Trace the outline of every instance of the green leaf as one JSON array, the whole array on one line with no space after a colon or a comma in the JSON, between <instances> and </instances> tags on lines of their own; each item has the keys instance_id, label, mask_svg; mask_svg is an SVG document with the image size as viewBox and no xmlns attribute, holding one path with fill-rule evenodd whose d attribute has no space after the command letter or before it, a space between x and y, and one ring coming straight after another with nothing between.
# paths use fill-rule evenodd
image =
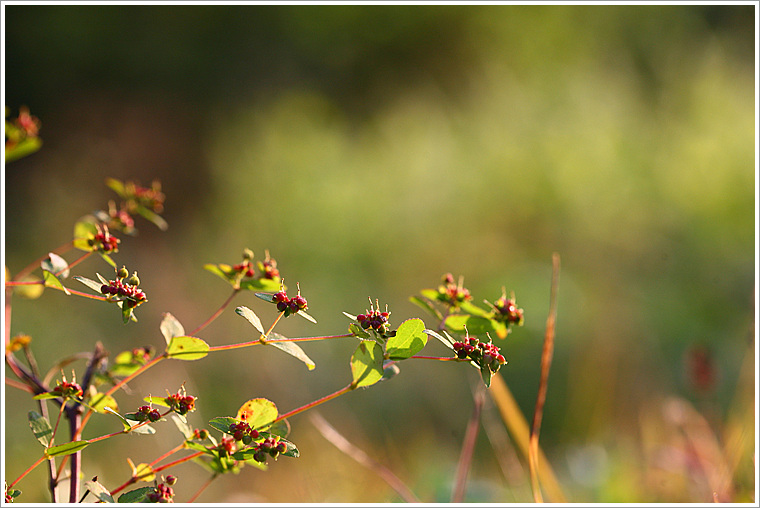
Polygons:
<instances>
[{"instance_id":1,"label":"green leaf","mask_svg":"<svg viewBox=\"0 0 760 508\"><path fill-rule=\"evenodd\" d=\"M464 333L466 327L469 334L474 336L483 335L486 333L496 333L492 320L483 317L468 315L450 315L445 319L445 324L447 328L457 333Z\"/></svg>"},{"instance_id":2,"label":"green leaf","mask_svg":"<svg viewBox=\"0 0 760 508\"><path fill-rule=\"evenodd\" d=\"M255 292L255 296L265 301L270 303L274 303L274 293Z\"/></svg>"},{"instance_id":3,"label":"green leaf","mask_svg":"<svg viewBox=\"0 0 760 508\"><path fill-rule=\"evenodd\" d=\"M50 272L61 279L64 279L68 277L70 273L68 263L60 256L54 253L50 252L47 258L41 262L41 268L46 271Z\"/></svg>"},{"instance_id":4,"label":"green leaf","mask_svg":"<svg viewBox=\"0 0 760 508\"><path fill-rule=\"evenodd\" d=\"M276 419L278 415L278 411L276 405L272 402L264 398L256 398L248 401L240 407L237 415L237 419L248 423L254 430L262 430L268 428Z\"/></svg>"},{"instance_id":5,"label":"green leaf","mask_svg":"<svg viewBox=\"0 0 760 508\"><path fill-rule=\"evenodd\" d=\"M446 331L443 331L444 336L433 330L427 329L426 328L425 333L432 336L436 338L449 348L453 350L453 344L455 341L450 337Z\"/></svg>"},{"instance_id":6,"label":"green leaf","mask_svg":"<svg viewBox=\"0 0 760 508\"><path fill-rule=\"evenodd\" d=\"M90 398L89 405L92 409L99 413L104 414L107 412L112 412L114 408L119 409L116 400L112 396L98 393L97 393Z\"/></svg>"},{"instance_id":7,"label":"green leaf","mask_svg":"<svg viewBox=\"0 0 760 508\"><path fill-rule=\"evenodd\" d=\"M433 301L440 301L441 295L438 290L434 289L424 289L420 291L421 295Z\"/></svg>"},{"instance_id":8,"label":"green leaf","mask_svg":"<svg viewBox=\"0 0 760 508\"><path fill-rule=\"evenodd\" d=\"M140 503L147 502L147 495L156 489L153 487L142 487L137 489L127 492L118 497L117 502L120 503Z\"/></svg>"},{"instance_id":9,"label":"green leaf","mask_svg":"<svg viewBox=\"0 0 760 508\"><path fill-rule=\"evenodd\" d=\"M282 419L277 421L267 428L267 433L278 436L278 437L285 438L289 435L290 431L290 424L286 419Z\"/></svg>"},{"instance_id":10,"label":"green leaf","mask_svg":"<svg viewBox=\"0 0 760 508\"><path fill-rule=\"evenodd\" d=\"M435 318L440 321L443 317L439 310L435 308L429 300L421 298L416 296L413 296L408 299L416 305L432 315Z\"/></svg>"},{"instance_id":11,"label":"green leaf","mask_svg":"<svg viewBox=\"0 0 760 508\"><path fill-rule=\"evenodd\" d=\"M105 413L106 412L114 415L118 417L121 421L124 427L124 430L128 430L127 431L131 429L131 425L129 421L123 416L116 411L111 408L107 406L103 408Z\"/></svg>"},{"instance_id":12,"label":"green leaf","mask_svg":"<svg viewBox=\"0 0 760 508\"><path fill-rule=\"evenodd\" d=\"M185 335L184 329L180 322L170 313L166 312L163 316L162 322L160 324L160 330L166 341L168 346L170 343L172 338Z\"/></svg>"},{"instance_id":13,"label":"green leaf","mask_svg":"<svg viewBox=\"0 0 760 508\"><path fill-rule=\"evenodd\" d=\"M114 499L108 490L101 484L96 480L91 480L84 482L84 488L96 497L100 501L106 503L114 503Z\"/></svg>"},{"instance_id":14,"label":"green leaf","mask_svg":"<svg viewBox=\"0 0 760 508\"><path fill-rule=\"evenodd\" d=\"M461 303L459 307L464 312L472 315L486 318L490 315L490 311L485 310L469 302L466 301Z\"/></svg>"},{"instance_id":15,"label":"green leaf","mask_svg":"<svg viewBox=\"0 0 760 508\"><path fill-rule=\"evenodd\" d=\"M166 231L168 228L168 223L159 215L143 206L138 206L137 213L144 217L147 220L151 222L155 225L162 231Z\"/></svg>"},{"instance_id":16,"label":"green leaf","mask_svg":"<svg viewBox=\"0 0 760 508\"><path fill-rule=\"evenodd\" d=\"M105 284L107 284L107 280L105 283L101 282L97 282L91 279L84 277L78 276L74 276L73 279L78 281L82 283L95 291L99 294L101 294L101 287Z\"/></svg>"},{"instance_id":17,"label":"green leaf","mask_svg":"<svg viewBox=\"0 0 760 508\"><path fill-rule=\"evenodd\" d=\"M256 279L251 279L243 280L240 284L240 289L245 290L271 291L276 292L280 291L281 283L279 280L263 278Z\"/></svg>"},{"instance_id":18,"label":"green leaf","mask_svg":"<svg viewBox=\"0 0 760 508\"><path fill-rule=\"evenodd\" d=\"M383 374L381 381L385 381L390 379L394 377L400 373L400 369L395 362L391 363L384 367Z\"/></svg>"},{"instance_id":19,"label":"green leaf","mask_svg":"<svg viewBox=\"0 0 760 508\"><path fill-rule=\"evenodd\" d=\"M109 255L101 251L98 251L98 254L111 266L116 270L117 270L117 265Z\"/></svg>"},{"instance_id":20,"label":"green leaf","mask_svg":"<svg viewBox=\"0 0 760 508\"><path fill-rule=\"evenodd\" d=\"M149 403L150 404L155 404L159 405L163 407L171 407L171 405L167 400L166 398L162 397L150 396L144 397L144 401Z\"/></svg>"},{"instance_id":21,"label":"green leaf","mask_svg":"<svg viewBox=\"0 0 760 508\"><path fill-rule=\"evenodd\" d=\"M382 347L374 341L362 341L357 348L351 359L351 368L353 380L352 384L354 388L371 386L379 381L383 375L383 370L382 366L383 360L383 354Z\"/></svg>"},{"instance_id":22,"label":"green leaf","mask_svg":"<svg viewBox=\"0 0 760 508\"><path fill-rule=\"evenodd\" d=\"M264 334L264 329L260 320L256 314L252 310L244 306L240 306L235 309L236 314L237 314L244 318L258 330L260 334Z\"/></svg>"},{"instance_id":23,"label":"green leaf","mask_svg":"<svg viewBox=\"0 0 760 508\"><path fill-rule=\"evenodd\" d=\"M48 287L53 287L61 290L67 295L71 294L69 290L65 288L59 278L52 273L46 270L43 270L44 285Z\"/></svg>"},{"instance_id":24,"label":"green leaf","mask_svg":"<svg viewBox=\"0 0 760 508\"><path fill-rule=\"evenodd\" d=\"M57 446L50 447L46 449L45 454L47 457L51 457L69 455L77 452L88 446L90 442L86 440L81 440L79 441L74 441Z\"/></svg>"},{"instance_id":25,"label":"green leaf","mask_svg":"<svg viewBox=\"0 0 760 508\"><path fill-rule=\"evenodd\" d=\"M119 180L110 177L106 179L105 184L119 195L123 200L128 198L124 184Z\"/></svg>"},{"instance_id":26,"label":"green leaf","mask_svg":"<svg viewBox=\"0 0 760 508\"><path fill-rule=\"evenodd\" d=\"M353 321L357 321L357 316L350 314L346 312L343 312L344 315Z\"/></svg>"},{"instance_id":27,"label":"green leaf","mask_svg":"<svg viewBox=\"0 0 760 508\"><path fill-rule=\"evenodd\" d=\"M189 361L201 359L207 355L209 350L209 345L201 339L195 337L185 336L174 336L171 340L166 350L167 357L182 360Z\"/></svg>"},{"instance_id":28,"label":"green leaf","mask_svg":"<svg viewBox=\"0 0 760 508\"><path fill-rule=\"evenodd\" d=\"M133 308L126 305L125 306L123 300L116 303L120 307L124 324L128 323L130 319L134 321L138 321L137 320L133 313Z\"/></svg>"},{"instance_id":29,"label":"green leaf","mask_svg":"<svg viewBox=\"0 0 760 508\"><path fill-rule=\"evenodd\" d=\"M60 397L49 392L43 392L45 393L38 394L33 397L33 399L38 400L54 399Z\"/></svg>"},{"instance_id":30,"label":"green leaf","mask_svg":"<svg viewBox=\"0 0 760 508\"><path fill-rule=\"evenodd\" d=\"M172 414L171 418L180 432L182 433L186 440L190 440L195 437L193 427L188 424L187 421L180 418L176 414Z\"/></svg>"},{"instance_id":31,"label":"green leaf","mask_svg":"<svg viewBox=\"0 0 760 508\"><path fill-rule=\"evenodd\" d=\"M138 427L139 423L140 422L136 422L131 428L130 432L134 434L143 435L152 435L156 433L156 429L148 425L143 425Z\"/></svg>"},{"instance_id":32,"label":"green leaf","mask_svg":"<svg viewBox=\"0 0 760 508\"><path fill-rule=\"evenodd\" d=\"M228 282L233 282L232 278L230 274L231 268L229 265L219 264L221 265L209 264L204 264L203 268L212 273L218 276Z\"/></svg>"},{"instance_id":33,"label":"green leaf","mask_svg":"<svg viewBox=\"0 0 760 508\"><path fill-rule=\"evenodd\" d=\"M30 155L40 149L42 145L41 139L35 136L25 138L14 145L10 148L6 147L5 156L5 162L8 163Z\"/></svg>"},{"instance_id":34,"label":"green leaf","mask_svg":"<svg viewBox=\"0 0 760 508\"><path fill-rule=\"evenodd\" d=\"M223 433L230 434L229 430L231 425L239 422L240 421L232 417L217 417L209 420L209 425L213 428Z\"/></svg>"},{"instance_id":35,"label":"green leaf","mask_svg":"<svg viewBox=\"0 0 760 508\"><path fill-rule=\"evenodd\" d=\"M361 326L356 323L350 323L349 326L349 331L357 337L367 340L371 338L371 336L365 330L361 328Z\"/></svg>"},{"instance_id":36,"label":"green leaf","mask_svg":"<svg viewBox=\"0 0 760 508\"><path fill-rule=\"evenodd\" d=\"M269 340L267 344L279 349L305 363L308 369L309 370L313 370L316 365L297 344L287 341L281 342L277 342ZM281 335L271 331L269 338L286 338Z\"/></svg>"},{"instance_id":37,"label":"green leaf","mask_svg":"<svg viewBox=\"0 0 760 508\"><path fill-rule=\"evenodd\" d=\"M29 411L28 416L31 429L36 439L45 447L49 446L52 435L52 428L47 418L34 411Z\"/></svg>"},{"instance_id":38,"label":"green leaf","mask_svg":"<svg viewBox=\"0 0 760 508\"><path fill-rule=\"evenodd\" d=\"M317 320L303 310L300 310L296 313L299 315L303 317L309 321L315 324L317 324Z\"/></svg>"},{"instance_id":39,"label":"green leaf","mask_svg":"<svg viewBox=\"0 0 760 508\"><path fill-rule=\"evenodd\" d=\"M481 377L486 387L490 387L492 377L493 373L489 367L484 363L480 367Z\"/></svg>"},{"instance_id":40,"label":"green leaf","mask_svg":"<svg viewBox=\"0 0 760 508\"><path fill-rule=\"evenodd\" d=\"M389 358L398 360L408 358L414 355L423 349L427 342L429 336L424 332L425 328L424 322L420 319L414 318L402 322L396 331L396 334L388 339L386 346L386 352Z\"/></svg>"},{"instance_id":41,"label":"green leaf","mask_svg":"<svg viewBox=\"0 0 760 508\"><path fill-rule=\"evenodd\" d=\"M84 239L93 238L98 232L95 217L90 216L86 216L75 223L74 230L74 239ZM88 250L92 250L91 248Z\"/></svg>"}]
</instances>

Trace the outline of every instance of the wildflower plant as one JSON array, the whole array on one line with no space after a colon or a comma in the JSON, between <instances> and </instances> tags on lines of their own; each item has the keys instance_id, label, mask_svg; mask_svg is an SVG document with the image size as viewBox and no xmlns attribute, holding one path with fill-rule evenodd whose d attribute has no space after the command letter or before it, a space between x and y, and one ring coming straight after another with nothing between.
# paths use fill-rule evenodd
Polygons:
<instances>
[{"instance_id":1,"label":"wildflower plant","mask_svg":"<svg viewBox=\"0 0 760 508\"><path fill-rule=\"evenodd\" d=\"M296 459L301 453L290 437L292 417L349 392L391 379L400 372L398 363L409 360L432 360L468 364L479 370L484 386L490 386L493 376L508 362L491 337L501 340L524 321L523 310L505 293L484 308L474 304L472 295L462 280L445 273L436 289L424 289L411 299L435 321L431 328L417 316L400 321L396 326L387 305L381 308L379 299L369 299L369 307L357 315L342 312L350 321L342 333L291 338L274 331L280 320L297 314L317 326L317 320L305 311L310 307L298 281L295 295L286 288L279 266L268 250L260 261L248 247L235 263L206 263L203 268L230 286L232 293L208 318L190 332L173 316L166 312L157 326L166 344L141 346L111 355L98 341L77 381L73 372L70 382L64 375L51 387L39 371L32 353L33 339L27 336L10 337L10 326L6 326L6 365L15 379L6 378L7 385L30 392L38 407L27 414L33 435L43 447L40 457L16 477L4 487L6 503L19 499L24 478L38 465L49 461L51 499L59 502L56 486L65 477L71 478L68 502L76 502L89 498L104 502L172 502L177 496L195 501L205 486L191 495L176 492L177 475L160 476L164 471L190 461L206 469L214 479L247 466L265 471L281 458ZM200 361L220 351L254 347L270 347L281 350L314 371L316 364L301 347L301 343L331 340L353 340L357 345L346 362L345 385L333 392L295 409L282 412L273 401L256 396L240 401L240 406L197 427L190 424L201 401L182 386L163 397L144 393L142 403L127 411L121 408L116 396L125 384L165 361ZM110 178L105 183L118 195L104 209L84 216L74 223L72 240L11 276L7 267L5 280L7 317L13 296L37 297L45 288L117 306L124 326L137 320L136 310L149 302L136 270L114 262L123 239L137 236L137 218L145 219L163 231L169 226L161 216L166 199L159 180L147 187ZM130 463L131 468L121 485L103 486L96 477L80 483L82 468L81 455L90 445L126 434L152 434L162 431L170 420L182 436L175 448L150 462ZM233 311L253 327L252 335L236 343L210 346L199 334L213 321L226 313L237 294L245 290L271 305L262 318L248 306L236 306ZM14 122L6 121L6 151L37 135L38 123L25 112ZM72 274L73 269L91 257L106 263L112 272L105 276L95 271L96 279ZM89 436L86 431L90 418L112 418L122 429L102 436ZM431 336L441 341L451 353L447 356L420 356ZM69 262L62 257L69 251L81 251L80 257ZM68 436L59 424L62 418L69 419ZM23 351L28 363L24 364L16 354ZM71 280L89 289L73 286ZM59 408L54 416L51 406Z\"/></svg>"}]
</instances>

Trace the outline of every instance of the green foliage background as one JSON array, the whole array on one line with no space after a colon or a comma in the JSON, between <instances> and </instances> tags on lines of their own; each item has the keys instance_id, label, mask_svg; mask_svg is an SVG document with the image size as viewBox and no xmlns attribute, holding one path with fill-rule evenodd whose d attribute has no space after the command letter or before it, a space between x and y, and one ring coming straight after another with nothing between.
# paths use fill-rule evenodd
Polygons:
<instances>
[{"instance_id":1,"label":"green foliage background","mask_svg":"<svg viewBox=\"0 0 760 508\"><path fill-rule=\"evenodd\" d=\"M229 293L221 281L201 268L206 263L236 263L247 246L261 259L268 248L290 287L298 281L318 326L293 317L277 327L286 336L345 333L346 313L364 312L368 295L390 305L392 325L422 313L406 299L422 288L435 287L445 272L461 275L478 301L514 289L527 321L502 346L509 364L500 371L530 419L536 396L543 329L548 309L552 251L562 256L555 358L540 438L571 500L583 502L709 502L703 478L668 453L681 441L662 409L670 396L688 399L721 432L734 422L753 430L752 377L742 378L741 362L753 359L755 268L755 9L751 6L47 6L6 5L5 98L12 110L26 104L42 121L43 150L5 168L5 261L12 273L71 238L74 221L115 197L104 185L105 178L161 180L166 196L166 234L142 221L138 238L123 240L116 262L138 270L150 303L140 308L139 323L124 326L114 309L52 291L33 301L14 299L12 333L28 332L43 370L64 354L90 350L101 340L111 352L163 341L158 328L162 312L171 312L190 330L215 311ZM448 501L478 373L443 362L406 362L396 379L328 403L318 411L346 437L394 470L423 501ZM120 396L126 412L146 393L162 396L182 384L199 399L193 425L234 413L248 398L267 397L284 412L331 392L350 382L349 359L355 343L330 341L303 347L318 366L312 373L290 357L260 347L159 368L131 384L132 394ZM305 414L290 421L301 458L280 460L267 472L244 470L239 478L220 478L200 499L206 502L393 502L399 499L376 475L362 469L317 434ZM128 478L127 454L139 464L176 445L181 436L167 423L155 437L131 437L85 454L85 475L113 487ZM507 459L506 476L482 431L466 501L530 502L526 471ZM25 423L32 401L6 387L5 479L13 479L42 452ZM684 359L691 346L708 345L719 372L714 390L700 397L689 384ZM251 326L230 311L200 335L212 345L249 340ZM738 461L735 501L748 501L754 492L753 443L749 434ZM41 468L20 486L28 503L47 499ZM188 465L175 489L190 495L206 474ZM267 321L275 313L251 294L238 298ZM88 278L111 269L93 261L75 271ZM118 421L102 418L88 432L118 430ZM645 431L653 421L661 427L655 437Z\"/></svg>"}]
</instances>

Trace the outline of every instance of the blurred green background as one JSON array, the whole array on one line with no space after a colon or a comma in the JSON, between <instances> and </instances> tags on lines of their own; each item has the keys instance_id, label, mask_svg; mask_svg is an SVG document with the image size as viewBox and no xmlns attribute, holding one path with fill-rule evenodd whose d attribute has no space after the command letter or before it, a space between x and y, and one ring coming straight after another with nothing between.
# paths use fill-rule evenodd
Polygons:
<instances>
[{"instance_id":1,"label":"blurred green background","mask_svg":"<svg viewBox=\"0 0 760 508\"><path fill-rule=\"evenodd\" d=\"M709 502L711 471L729 465L731 501L748 502L755 496L754 320L755 300L755 6L255 6L5 6L5 102L15 114L25 104L42 122L43 149L5 168L5 262L12 273L70 239L74 221L117 197L104 184L106 177L164 184L168 232L138 221L139 236L124 239L116 262L138 270L150 302L138 310L139 322L123 326L116 309L49 290L38 300L13 299L12 333L29 333L43 371L60 357L102 343L113 353L139 345L163 345L158 326L163 312L170 312L192 331L228 297L229 287L201 267L206 263L236 263L247 246L261 259L268 248L290 288L298 281L318 326L292 317L276 330L290 336L345 333L348 321L340 312L364 312L370 297L390 306L392 325L423 314L407 297L437 284L446 271L462 277L477 301L500 297L502 287L514 292L527 320L501 346L509 363L501 372L529 421L536 398L544 326L549 306L552 252L562 256L555 353L541 435L542 445L569 499L578 502ZM448 502L478 373L447 362L408 361L394 380L333 400L318 410L339 432L399 475L423 502ZM131 383L132 393L119 396L123 413L134 409L143 394L173 392L183 383L200 401L189 422L199 427L215 416L232 415L250 397L269 397L283 413L347 385L353 340L305 344L318 367L310 373L295 359L261 348L219 353L199 362L167 362ZM290 421L301 458L278 460L266 473L246 467L238 477L219 477L198 500L204 502L396 502L401 499L377 475L359 466L318 435L305 412ZM526 461L499 442L504 427L490 405L483 418L496 424L479 433L466 502L531 502ZM84 473L113 488L129 478L126 456L145 463L179 443L180 436L167 421L154 437L119 437L85 451ZM23 394L6 386L5 477L10 482L41 454L25 420L35 404ZM251 326L230 310L199 335L213 346L251 339ZM716 378L705 391L696 390L688 370L690 350L707 346ZM673 411L674 401L694 406L712 428L701 443L690 442L684 415ZM179 467L176 501L186 501L207 476L198 466ZM47 501L42 467L19 484L26 502ZM250 306L266 321L275 316L270 306L244 293L233 304ZM118 430L118 421L104 417L90 422L85 438ZM90 278L111 269L93 258L75 271ZM714 439L721 451L705 464L698 451ZM441 345L430 342L426 354L446 354Z\"/></svg>"}]
</instances>

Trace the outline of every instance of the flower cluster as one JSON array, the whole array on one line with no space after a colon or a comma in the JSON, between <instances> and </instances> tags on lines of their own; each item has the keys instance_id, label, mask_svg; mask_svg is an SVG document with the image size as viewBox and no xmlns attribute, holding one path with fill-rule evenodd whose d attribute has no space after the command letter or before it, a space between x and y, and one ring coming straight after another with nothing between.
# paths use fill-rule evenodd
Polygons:
<instances>
[{"instance_id":1,"label":"flower cluster","mask_svg":"<svg viewBox=\"0 0 760 508\"><path fill-rule=\"evenodd\" d=\"M177 478L171 475L170 475L164 479L164 482L156 484L153 490L147 494L147 501L154 503L173 503L174 492L170 485L175 485Z\"/></svg>"},{"instance_id":2,"label":"flower cluster","mask_svg":"<svg viewBox=\"0 0 760 508\"><path fill-rule=\"evenodd\" d=\"M255 263L260 273L259 278L274 280L278 279L280 275L276 260L270 257L269 251L265 251L265 260ZM254 255L252 251L246 248L243 253L243 261L232 266L232 271L236 274L241 274L248 278L253 278L255 274L253 259Z\"/></svg>"},{"instance_id":3,"label":"flower cluster","mask_svg":"<svg viewBox=\"0 0 760 508\"><path fill-rule=\"evenodd\" d=\"M268 251L265 251L265 258L263 262L258 262L257 265L262 277L268 279L272 280L276 280L280 276L280 272L277 268L277 261L271 258Z\"/></svg>"},{"instance_id":4,"label":"flower cluster","mask_svg":"<svg viewBox=\"0 0 760 508\"><path fill-rule=\"evenodd\" d=\"M106 295L109 301L113 300L115 296L117 301L124 300L128 308L133 308L147 301L145 293L137 287L141 283L136 272L128 277L128 272L124 266L117 273L117 278L102 285L100 290L102 294Z\"/></svg>"},{"instance_id":5,"label":"flower cluster","mask_svg":"<svg viewBox=\"0 0 760 508\"><path fill-rule=\"evenodd\" d=\"M276 304L278 311L283 312L285 318L291 314L294 314L300 311L305 311L308 307L307 300L300 295L300 287L298 287L298 295L290 299L283 289L272 296L272 302Z\"/></svg>"},{"instance_id":6,"label":"flower cluster","mask_svg":"<svg viewBox=\"0 0 760 508\"><path fill-rule=\"evenodd\" d=\"M438 299L443 302L456 308L464 302L472 300L472 297L468 289L463 287L463 280L461 277L458 283L455 282L452 274L448 273L443 276L442 283L438 289Z\"/></svg>"},{"instance_id":7,"label":"flower cluster","mask_svg":"<svg viewBox=\"0 0 760 508\"><path fill-rule=\"evenodd\" d=\"M376 310L372 303L370 298L371 308L365 312L367 314L360 314L356 316L357 320L363 329L373 329L382 336L384 336L389 332L390 326L388 320L390 313L387 309L386 305L386 312L380 312L378 301L378 307Z\"/></svg>"},{"instance_id":8,"label":"flower cluster","mask_svg":"<svg viewBox=\"0 0 760 508\"><path fill-rule=\"evenodd\" d=\"M109 226L110 227L129 235L135 234L135 223L134 219L126 208L122 204L122 208L117 209L114 201L110 200L108 204L109 206L107 221Z\"/></svg>"},{"instance_id":9,"label":"flower cluster","mask_svg":"<svg viewBox=\"0 0 760 508\"><path fill-rule=\"evenodd\" d=\"M236 441L241 441L246 445L250 444L253 440L259 438L259 432L251 428L249 423L240 421L242 422L236 422L230 425L229 432Z\"/></svg>"},{"instance_id":10,"label":"flower cluster","mask_svg":"<svg viewBox=\"0 0 760 508\"><path fill-rule=\"evenodd\" d=\"M13 503L15 498L19 496L21 493L21 491L17 489L9 488L6 482L5 487L5 493L4 497L5 499L5 503Z\"/></svg>"},{"instance_id":11,"label":"flower cluster","mask_svg":"<svg viewBox=\"0 0 760 508\"><path fill-rule=\"evenodd\" d=\"M480 342L477 338L467 336L463 342L458 341L453 343L453 347L456 354L459 359L468 359L474 362L479 366L485 365L493 372L497 372L501 366L507 362L504 357L500 352L499 348L491 342Z\"/></svg>"},{"instance_id":12,"label":"flower cluster","mask_svg":"<svg viewBox=\"0 0 760 508\"><path fill-rule=\"evenodd\" d=\"M68 382L64 376L63 381L58 381L56 387L50 393L56 396L67 398L73 398L78 399L83 396L83 391L82 387L73 380L72 382Z\"/></svg>"},{"instance_id":13,"label":"flower cluster","mask_svg":"<svg viewBox=\"0 0 760 508\"><path fill-rule=\"evenodd\" d=\"M186 415L187 413L195 410L195 405L196 397L188 395L185 392L183 387L178 393L167 396L165 400L169 406L171 411L173 411L181 415Z\"/></svg>"},{"instance_id":14,"label":"flower cluster","mask_svg":"<svg viewBox=\"0 0 760 508\"><path fill-rule=\"evenodd\" d=\"M197 429L197 428L193 430L193 438L191 439L195 440L202 441L208 438L209 434L208 430L204 429Z\"/></svg>"},{"instance_id":15,"label":"flower cluster","mask_svg":"<svg viewBox=\"0 0 760 508\"><path fill-rule=\"evenodd\" d=\"M137 411L134 416L137 421L142 422L146 421L155 422L159 420L161 416L159 411L147 405L142 405L144 406L139 407Z\"/></svg>"},{"instance_id":16,"label":"flower cluster","mask_svg":"<svg viewBox=\"0 0 760 508\"><path fill-rule=\"evenodd\" d=\"M255 446L257 450L254 454L253 458L258 462L262 463L266 461L266 456L268 455L275 459L280 453L284 453L287 449L287 445L283 442L279 441L276 436L269 436L260 443Z\"/></svg>"},{"instance_id":17,"label":"flower cluster","mask_svg":"<svg viewBox=\"0 0 760 508\"><path fill-rule=\"evenodd\" d=\"M494 316L497 320L505 321L509 324L514 324L521 326L524 320L523 309L517 307L514 296L507 298L505 289L503 287L502 292L502 296L493 303L487 302L492 308Z\"/></svg>"},{"instance_id":18,"label":"flower cluster","mask_svg":"<svg viewBox=\"0 0 760 508\"><path fill-rule=\"evenodd\" d=\"M95 250L99 250L108 253L114 253L118 251L118 245L121 241L112 235L110 233L106 225L101 226L97 225L97 233L91 238L87 240L88 245Z\"/></svg>"},{"instance_id":19,"label":"flower cluster","mask_svg":"<svg viewBox=\"0 0 760 508\"><path fill-rule=\"evenodd\" d=\"M165 200L165 196L161 191L161 185L158 180L154 180L149 188L143 187L133 182L129 181L124 184L124 192L128 201L128 205L135 205L144 207L158 213L162 213L164 208L163 204Z\"/></svg>"}]
</instances>

